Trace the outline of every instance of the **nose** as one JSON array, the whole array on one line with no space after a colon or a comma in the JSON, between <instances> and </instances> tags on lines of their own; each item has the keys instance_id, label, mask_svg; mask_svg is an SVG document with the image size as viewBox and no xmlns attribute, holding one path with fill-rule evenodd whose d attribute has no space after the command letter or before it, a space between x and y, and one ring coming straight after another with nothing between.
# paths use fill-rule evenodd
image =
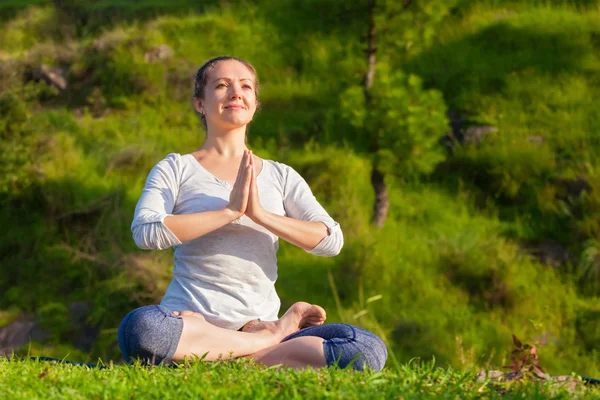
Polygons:
<instances>
[{"instance_id":1,"label":"nose","mask_svg":"<svg viewBox=\"0 0 600 400\"><path fill-rule=\"evenodd\" d=\"M238 82L236 82L230 85L231 91L230 98L232 99L236 99L241 98L242 92L241 84Z\"/></svg>"}]
</instances>

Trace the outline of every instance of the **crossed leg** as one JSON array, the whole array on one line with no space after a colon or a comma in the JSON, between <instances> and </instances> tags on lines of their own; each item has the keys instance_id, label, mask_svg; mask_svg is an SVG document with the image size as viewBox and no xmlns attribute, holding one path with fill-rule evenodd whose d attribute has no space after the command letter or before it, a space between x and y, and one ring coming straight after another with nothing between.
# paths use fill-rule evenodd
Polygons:
<instances>
[{"instance_id":1,"label":"crossed leg","mask_svg":"<svg viewBox=\"0 0 600 400\"><path fill-rule=\"evenodd\" d=\"M324 324L325 312L321 307L305 303L296 303L277 321L254 321L243 328L242 332L221 328L211 324L200 314L189 311L174 313L159 305L144 306L130 312L122 319L117 336L120 349L126 362L139 359L144 363L157 365L194 356L204 356L203 360L210 361L228 357L251 357L259 363L270 366L277 364L300 369L310 366L317 368L332 364L344 369L351 364L353 369L362 370L367 366L378 372L384 367L387 357L387 350L384 342L376 335L361 328L346 324Z\"/></svg>"},{"instance_id":2,"label":"crossed leg","mask_svg":"<svg viewBox=\"0 0 600 400\"><path fill-rule=\"evenodd\" d=\"M282 343L268 348L248 356L253 358L257 361L267 365L282 364L291 368L320 367L335 365L344 369L351 366L353 370L363 371L367 367L375 371L379 371L384 368L388 353L385 343L377 335L362 328L343 323L321 324L303 328L283 339ZM257 332L263 329L269 329L272 323L259 321L244 329Z\"/></svg>"},{"instance_id":3,"label":"crossed leg","mask_svg":"<svg viewBox=\"0 0 600 400\"><path fill-rule=\"evenodd\" d=\"M252 329L247 329L241 332L220 328L207 322L201 314L189 311L174 314L180 316L183 320L183 329L175 352L172 359L179 360L192 356L202 356L206 354L205 360L210 361L228 357L234 358L252 355L255 360L268 365L285 364L291 367L301 368L308 365L325 366L325 359L322 347L323 339L314 337L305 337L279 343L287 336L297 331L303 326L314 326L322 324L325 319L325 312L321 307L302 302L297 302L279 320L271 322L260 322Z\"/></svg>"},{"instance_id":4,"label":"crossed leg","mask_svg":"<svg viewBox=\"0 0 600 400\"><path fill-rule=\"evenodd\" d=\"M280 364L287 367L298 369L302 369L308 367L319 368L328 366L326 360L323 347L323 338L314 336L305 336L296 338L270 346L245 357L254 359L255 362L269 366ZM262 322L261 325L263 325L262 329L268 329L269 324L276 324L273 322ZM258 334L261 328L254 328Z\"/></svg>"}]
</instances>

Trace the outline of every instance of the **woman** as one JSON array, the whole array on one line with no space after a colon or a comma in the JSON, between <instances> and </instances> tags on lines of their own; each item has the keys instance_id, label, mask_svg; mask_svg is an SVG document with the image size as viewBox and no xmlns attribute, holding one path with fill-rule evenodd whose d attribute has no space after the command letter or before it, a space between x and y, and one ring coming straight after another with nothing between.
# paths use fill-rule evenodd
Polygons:
<instances>
[{"instance_id":1,"label":"woman","mask_svg":"<svg viewBox=\"0 0 600 400\"><path fill-rule=\"evenodd\" d=\"M383 369L387 356L385 345L375 334L347 324L323 324L327 315L320 306L297 302L278 320L280 302L274 287L277 276L276 255L279 237L315 255L336 256L343 246L343 236L340 228L317 201L300 175L287 165L258 158L246 146L246 129L258 106L258 80L254 68L247 62L231 57L218 57L207 62L197 71L193 103L207 130L206 140L200 148L188 155L170 154L156 165L150 173L136 208L132 228L135 244L144 249L175 248L174 276L160 305L145 306L130 312L120 324L118 335L120 349L126 361L136 358L155 364L164 364L196 355L208 361L226 357L249 357L266 365L282 364L293 368L322 367L335 364L343 368L351 364L353 369L362 370L366 365L375 370Z\"/></svg>"}]
</instances>

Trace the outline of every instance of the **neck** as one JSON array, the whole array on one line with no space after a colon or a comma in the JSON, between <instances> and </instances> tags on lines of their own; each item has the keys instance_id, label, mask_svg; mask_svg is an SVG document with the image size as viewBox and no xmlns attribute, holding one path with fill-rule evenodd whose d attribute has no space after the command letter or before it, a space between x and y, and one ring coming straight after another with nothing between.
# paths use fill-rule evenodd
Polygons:
<instances>
[{"instance_id":1,"label":"neck","mask_svg":"<svg viewBox=\"0 0 600 400\"><path fill-rule=\"evenodd\" d=\"M208 126L207 137L200 149L210 152L215 152L221 156L230 157L236 157L243 153L247 148L245 141L246 131L246 126L233 129L220 129Z\"/></svg>"}]
</instances>

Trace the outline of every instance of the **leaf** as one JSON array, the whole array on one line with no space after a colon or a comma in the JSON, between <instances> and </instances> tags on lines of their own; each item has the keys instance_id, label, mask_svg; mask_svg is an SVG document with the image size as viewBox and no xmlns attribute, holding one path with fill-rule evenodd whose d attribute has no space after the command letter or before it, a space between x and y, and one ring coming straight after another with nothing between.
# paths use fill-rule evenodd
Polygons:
<instances>
[{"instance_id":1,"label":"leaf","mask_svg":"<svg viewBox=\"0 0 600 400\"><path fill-rule=\"evenodd\" d=\"M374 295L376 296L369 297L366 301L367 304L372 302L375 301L379 300L384 296L380 295Z\"/></svg>"},{"instance_id":2,"label":"leaf","mask_svg":"<svg viewBox=\"0 0 600 400\"><path fill-rule=\"evenodd\" d=\"M376 380L381 378L384 374L380 371L373 374L368 378L368 381Z\"/></svg>"},{"instance_id":3,"label":"leaf","mask_svg":"<svg viewBox=\"0 0 600 400\"><path fill-rule=\"evenodd\" d=\"M521 349L523 346L520 340L513 334L513 342L517 348Z\"/></svg>"},{"instance_id":4,"label":"leaf","mask_svg":"<svg viewBox=\"0 0 600 400\"><path fill-rule=\"evenodd\" d=\"M357 319L367 314L368 312L368 310L362 310L357 313L353 315L353 319Z\"/></svg>"},{"instance_id":5,"label":"leaf","mask_svg":"<svg viewBox=\"0 0 600 400\"><path fill-rule=\"evenodd\" d=\"M503 368L506 368L511 370L516 373L517 372L519 371L520 367L520 366L519 362L515 359L513 359L511 365L504 366Z\"/></svg>"},{"instance_id":6,"label":"leaf","mask_svg":"<svg viewBox=\"0 0 600 400\"><path fill-rule=\"evenodd\" d=\"M533 370L534 374L540 378L545 379L547 379L547 375L543 370L542 368L536 365L536 366L533 367Z\"/></svg>"},{"instance_id":7,"label":"leaf","mask_svg":"<svg viewBox=\"0 0 600 400\"><path fill-rule=\"evenodd\" d=\"M534 368L542 372L542 373L546 373L545 372L541 366L537 365L535 365Z\"/></svg>"}]
</instances>

